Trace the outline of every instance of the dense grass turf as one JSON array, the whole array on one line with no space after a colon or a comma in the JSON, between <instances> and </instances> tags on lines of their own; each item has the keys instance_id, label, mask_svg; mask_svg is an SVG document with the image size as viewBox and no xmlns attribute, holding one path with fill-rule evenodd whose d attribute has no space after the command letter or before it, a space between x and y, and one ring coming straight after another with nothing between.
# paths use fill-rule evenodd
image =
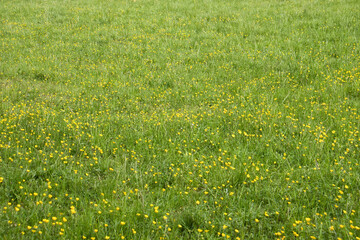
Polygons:
<instances>
[{"instance_id":1,"label":"dense grass turf","mask_svg":"<svg viewBox=\"0 0 360 240\"><path fill-rule=\"evenodd\" d=\"M52 0L0 0L0 85L1 89L0 122L0 239L213 239L217 238L244 239L360 239L360 154L359 149L360 111L360 5L358 0L270 0L256 1L184 0L178 1L156 0L91 0L56 1Z\"/></svg>"}]
</instances>

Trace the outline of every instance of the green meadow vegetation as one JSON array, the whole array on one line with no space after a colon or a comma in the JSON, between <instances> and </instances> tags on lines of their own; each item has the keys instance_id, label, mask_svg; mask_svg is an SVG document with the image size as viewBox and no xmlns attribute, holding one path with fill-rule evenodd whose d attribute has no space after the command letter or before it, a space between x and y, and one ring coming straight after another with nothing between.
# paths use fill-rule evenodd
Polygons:
<instances>
[{"instance_id":1,"label":"green meadow vegetation","mask_svg":"<svg viewBox=\"0 0 360 240\"><path fill-rule=\"evenodd\" d=\"M178 0L107 0L0 0L0 239L302 239L360 239L360 11L359 0Z\"/></svg>"}]
</instances>

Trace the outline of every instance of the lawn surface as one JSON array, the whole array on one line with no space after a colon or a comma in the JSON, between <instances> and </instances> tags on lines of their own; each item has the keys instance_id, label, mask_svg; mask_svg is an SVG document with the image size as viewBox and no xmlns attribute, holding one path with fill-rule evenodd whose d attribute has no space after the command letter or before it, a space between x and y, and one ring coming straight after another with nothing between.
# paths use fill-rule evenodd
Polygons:
<instances>
[{"instance_id":1,"label":"lawn surface","mask_svg":"<svg viewBox=\"0 0 360 240\"><path fill-rule=\"evenodd\" d=\"M247 0L181 0L177 1L159 0L55 0L0 0L0 239L289 239L360 239L360 12L359 0Z\"/></svg>"}]
</instances>

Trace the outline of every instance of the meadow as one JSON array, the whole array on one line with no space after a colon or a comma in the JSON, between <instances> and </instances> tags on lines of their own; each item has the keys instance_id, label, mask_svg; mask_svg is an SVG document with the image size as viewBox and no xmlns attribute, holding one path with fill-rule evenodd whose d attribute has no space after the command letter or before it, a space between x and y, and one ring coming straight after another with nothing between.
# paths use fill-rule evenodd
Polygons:
<instances>
[{"instance_id":1,"label":"meadow","mask_svg":"<svg viewBox=\"0 0 360 240\"><path fill-rule=\"evenodd\" d=\"M360 19L360 5L358 0L225 0L106 0L0 0L0 239L298 239L360 239Z\"/></svg>"}]
</instances>

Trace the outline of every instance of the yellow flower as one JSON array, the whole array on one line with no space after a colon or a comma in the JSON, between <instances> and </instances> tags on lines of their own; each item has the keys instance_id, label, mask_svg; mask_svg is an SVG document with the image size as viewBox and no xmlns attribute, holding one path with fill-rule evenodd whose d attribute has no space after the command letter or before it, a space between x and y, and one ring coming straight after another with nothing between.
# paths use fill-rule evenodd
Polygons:
<instances>
[{"instance_id":1,"label":"yellow flower","mask_svg":"<svg viewBox=\"0 0 360 240\"><path fill-rule=\"evenodd\" d=\"M71 214L75 214L76 212L76 210L74 206L69 207L71 208Z\"/></svg>"}]
</instances>

